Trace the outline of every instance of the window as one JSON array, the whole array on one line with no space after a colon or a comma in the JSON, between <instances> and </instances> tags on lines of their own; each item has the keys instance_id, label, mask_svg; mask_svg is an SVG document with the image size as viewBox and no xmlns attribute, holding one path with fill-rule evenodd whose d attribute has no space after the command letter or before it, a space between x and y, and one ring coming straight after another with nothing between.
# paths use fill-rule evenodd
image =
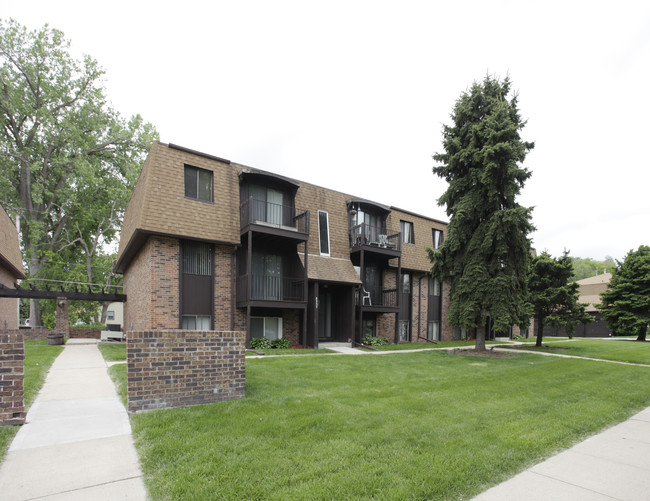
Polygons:
<instances>
[{"instance_id":1,"label":"window","mask_svg":"<svg viewBox=\"0 0 650 501\"><path fill-rule=\"evenodd\" d=\"M261 338L263 337L272 340L282 338L282 318L278 317L251 317L251 323L250 330L252 338Z\"/></svg>"},{"instance_id":2,"label":"window","mask_svg":"<svg viewBox=\"0 0 650 501\"><path fill-rule=\"evenodd\" d=\"M210 316L196 315L182 315L182 330L210 330Z\"/></svg>"},{"instance_id":3,"label":"window","mask_svg":"<svg viewBox=\"0 0 650 501\"><path fill-rule=\"evenodd\" d=\"M440 296L441 294L441 285L439 280L435 278L430 276L429 279L429 296Z\"/></svg>"},{"instance_id":4,"label":"window","mask_svg":"<svg viewBox=\"0 0 650 501\"><path fill-rule=\"evenodd\" d=\"M433 248L435 249L439 249L442 244L444 240L444 235L442 231L443 230L433 229Z\"/></svg>"},{"instance_id":5,"label":"window","mask_svg":"<svg viewBox=\"0 0 650 501\"><path fill-rule=\"evenodd\" d=\"M182 246L182 272L185 274L211 276L212 272L211 267L211 248L210 244L191 241L183 241Z\"/></svg>"},{"instance_id":6,"label":"window","mask_svg":"<svg viewBox=\"0 0 650 501\"><path fill-rule=\"evenodd\" d=\"M253 199L253 205L252 209L253 215L253 221L260 222L264 222L277 225L285 224L284 217L285 217L284 210L285 196L283 192L276 189L260 185L251 185L249 192Z\"/></svg>"},{"instance_id":7,"label":"window","mask_svg":"<svg viewBox=\"0 0 650 501\"><path fill-rule=\"evenodd\" d=\"M430 341L439 341L440 337L440 324L438 320L428 321L428 328L427 339Z\"/></svg>"},{"instance_id":8,"label":"window","mask_svg":"<svg viewBox=\"0 0 650 501\"><path fill-rule=\"evenodd\" d=\"M399 320L399 342L408 342L409 340L409 335L410 325L409 321L405 320L401 320L400 322Z\"/></svg>"},{"instance_id":9,"label":"window","mask_svg":"<svg viewBox=\"0 0 650 501\"><path fill-rule=\"evenodd\" d=\"M318 211L319 232L320 254L323 255L329 256L330 252L328 214L328 212Z\"/></svg>"},{"instance_id":10,"label":"window","mask_svg":"<svg viewBox=\"0 0 650 501\"><path fill-rule=\"evenodd\" d=\"M468 329L463 327L455 327L454 335L454 339L457 340L468 340L469 338L468 333Z\"/></svg>"},{"instance_id":11,"label":"window","mask_svg":"<svg viewBox=\"0 0 650 501\"><path fill-rule=\"evenodd\" d=\"M212 171L207 170L187 165L184 168L185 190L185 197L206 202L213 202L212 192L213 194L213 175Z\"/></svg>"},{"instance_id":12,"label":"window","mask_svg":"<svg viewBox=\"0 0 650 501\"><path fill-rule=\"evenodd\" d=\"M403 274L401 278L401 292L405 294L410 294L411 292L411 278L410 274Z\"/></svg>"},{"instance_id":13,"label":"window","mask_svg":"<svg viewBox=\"0 0 650 501\"><path fill-rule=\"evenodd\" d=\"M108 310L107 313L107 320L115 320L115 315L114 311L110 310Z\"/></svg>"},{"instance_id":14,"label":"window","mask_svg":"<svg viewBox=\"0 0 650 501\"><path fill-rule=\"evenodd\" d=\"M413 222L401 221L400 222L402 237L402 242L407 243L414 244Z\"/></svg>"}]
</instances>

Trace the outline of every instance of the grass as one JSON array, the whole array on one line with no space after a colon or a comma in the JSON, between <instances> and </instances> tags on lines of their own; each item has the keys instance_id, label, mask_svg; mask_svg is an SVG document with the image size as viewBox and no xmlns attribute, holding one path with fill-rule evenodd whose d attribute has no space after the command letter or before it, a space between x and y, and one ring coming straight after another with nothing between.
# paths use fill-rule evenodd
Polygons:
<instances>
[{"instance_id":1,"label":"grass","mask_svg":"<svg viewBox=\"0 0 650 501\"><path fill-rule=\"evenodd\" d=\"M245 399L187 408L156 411L130 416L150 496L154 499L463 499L474 495L554 453L650 405L650 387L632 383L648 375L648 368L521 354L500 358L451 354L440 350L379 356L301 357L249 359L246 364L247 382Z\"/></svg>"},{"instance_id":2,"label":"grass","mask_svg":"<svg viewBox=\"0 0 650 501\"><path fill-rule=\"evenodd\" d=\"M428 342L400 343L402 344L391 344L380 346L373 347L381 351L406 350L410 350L428 348L428 349L435 348L458 347L471 347L475 346L475 340L468 341L456 340L454 341L440 341L436 343ZM494 341L486 341L486 345L491 344L500 344Z\"/></svg>"},{"instance_id":3,"label":"grass","mask_svg":"<svg viewBox=\"0 0 650 501\"><path fill-rule=\"evenodd\" d=\"M48 371L55 359L62 352L63 347L54 345L50 346L47 340L25 340L24 385L24 389L25 409L27 410L35 398L38 392L42 386ZM18 426L9 426L7 427L0 427L0 461L2 461L10 444L19 428Z\"/></svg>"},{"instance_id":4,"label":"grass","mask_svg":"<svg viewBox=\"0 0 650 501\"><path fill-rule=\"evenodd\" d=\"M602 340L596 339L575 338L570 342L566 342L555 345L544 345L540 348L528 346L521 348L529 350L532 349L547 352L576 356L650 365L650 342L638 342L633 339Z\"/></svg>"},{"instance_id":5,"label":"grass","mask_svg":"<svg viewBox=\"0 0 650 501\"><path fill-rule=\"evenodd\" d=\"M334 351L327 349L271 349L255 349L255 352L248 351L244 354L248 357L251 356L256 356L260 353L264 355L310 355L319 354L334 353Z\"/></svg>"},{"instance_id":6,"label":"grass","mask_svg":"<svg viewBox=\"0 0 650 501\"><path fill-rule=\"evenodd\" d=\"M99 343L98 347L104 358L107 362L117 362L126 361L126 343Z\"/></svg>"}]
</instances>

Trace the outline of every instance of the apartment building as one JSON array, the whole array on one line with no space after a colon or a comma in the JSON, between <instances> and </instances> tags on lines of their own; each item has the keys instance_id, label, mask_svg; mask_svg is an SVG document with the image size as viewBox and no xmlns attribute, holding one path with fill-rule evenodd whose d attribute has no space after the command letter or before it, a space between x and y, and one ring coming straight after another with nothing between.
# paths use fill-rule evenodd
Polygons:
<instances>
[{"instance_id":1,"label":"apartment building","mask_svg":"<svg viewBox=\"0 0 650 501\"><path fill-rule=\"evenodd\" d=\"M13 289L15 280L25 278L20 248L18 232L11 219L2 207L0 207L0 286L5 286ZM19 300L12 298L0 298L0 330L17 329L19 321Z\"/></svg>"},{"instance_id":2,"label":"apartment building","mask_svg":"<svg viewBox=\"0 0 650 501\"><path fill-rule=\"evenodd\" d=\"M421 215L243 165L171 144L156 143L152 146L126 211L120 242L117 271L124 274L125 307L123 327L127 330L181 329L186 330L243 330L250 337L287 338L294 345L316 347L325 342L360 342L366 335L383 336L393 342L452 339L455 331L447 323L449 288L431 277L426 248L442 244L447 224Z\"/></svg>"}]
</instances>

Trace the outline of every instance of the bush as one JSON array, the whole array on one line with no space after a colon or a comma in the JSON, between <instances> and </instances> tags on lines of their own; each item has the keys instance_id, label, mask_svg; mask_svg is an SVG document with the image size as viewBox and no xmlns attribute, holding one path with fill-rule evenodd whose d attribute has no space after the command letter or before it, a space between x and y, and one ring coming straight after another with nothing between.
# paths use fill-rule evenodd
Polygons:
<instances>
[{"instance_id":1,"label":"bush","mask_svg":"<svg viewBox=\"0 0 650 501\"><path fill-rule=\"evenodd\" d=\"M272 348L281 349L287 349L291 348L291 344L289 340L285 338L278 338L280 339L276 339L271 342L271 346Z\"/></svg>"},{"instance_id":2,"label":"bush","mask_svg":"<svg viewBox=\"0 0 650 501\"><path fill-rule=\"evenodd\" d=\"M373 346L381 346L389 344L389 340L383 337L379 336L367 336L363 338L363 344Z\"/></svg>"},{"instance_id":3,"label":"bush","mask_svg":"<svg viewBox=\"0 0 650 501\"><path fill-rule=\"evenodd\" d=\"M270 349L271 347L271 342L269 339L265 338L252 338L250 342L250 347L253 349Z\"/></svg>"}]
</instances>

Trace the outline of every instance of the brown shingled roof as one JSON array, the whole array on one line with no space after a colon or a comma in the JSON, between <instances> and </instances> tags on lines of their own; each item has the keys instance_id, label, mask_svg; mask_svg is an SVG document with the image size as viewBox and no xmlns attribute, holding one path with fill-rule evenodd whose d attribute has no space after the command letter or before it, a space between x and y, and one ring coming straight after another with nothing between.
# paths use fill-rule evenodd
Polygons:
<instances>
[{"instance_id":1,"label":"brown shingled roof","mask_svg":"<svg viewBox=\"0 0 650 501\"><path fill-rule=\"evenodd\" d=\"M309 254L308 259L308 279L329 282L356 284L361 284L359 277L350 260ZM304 253L299 253L299 256L304 266Z\"/></svg>"}]
</instances>

